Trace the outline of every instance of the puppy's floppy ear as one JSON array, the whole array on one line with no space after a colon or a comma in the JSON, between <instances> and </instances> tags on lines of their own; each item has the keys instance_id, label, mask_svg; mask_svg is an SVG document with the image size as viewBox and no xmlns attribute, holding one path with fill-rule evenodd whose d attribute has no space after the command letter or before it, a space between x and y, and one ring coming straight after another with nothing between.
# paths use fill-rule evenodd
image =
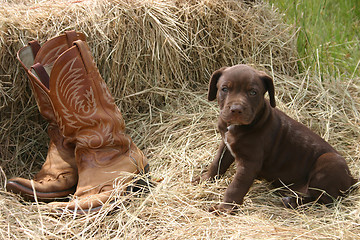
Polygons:
<instances>
[{"instance_id":1,"label":"puppy's floppy ear","mask_svg":"<svg viewBox=\"0 0 360 240\"><path fill-rule=\"evenodd\" d=\"M215 71L212 75L210 79L209 85L208 88L208 100L211 101L212 101L216 99L217 91L217 83L223 72L226 68L226 66Z\"/></svg>"},{"instance_id":2,"label":"puppy's floppy ear","mask_svg":"<svg viewBox=\"0 0 360 240\"><path fill-rule=\"evenodd\" d=\"M263 71L259 71L259 75L262 80L264 84L265 88L268 92L270 100L270 105L274 108L276 107L275 96L275 92L274 88L273 79L268 75L264 72Z\"/></svg>"}]
</instances>

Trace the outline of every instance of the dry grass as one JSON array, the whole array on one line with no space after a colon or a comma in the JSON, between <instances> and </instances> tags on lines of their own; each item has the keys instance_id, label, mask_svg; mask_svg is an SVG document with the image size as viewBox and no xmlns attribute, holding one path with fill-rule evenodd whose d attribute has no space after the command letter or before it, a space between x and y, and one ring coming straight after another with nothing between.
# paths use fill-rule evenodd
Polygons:
<instances>
[{"instance_id":1,"label":"dry grass","mask_svg":"<svg viewBox=\"0 0 360 240\"><path fill-rule=\"evenodd\" d=\"M214 156L220 136L216 131L217 105L206 101L207 82L211 73L219 67L239 63L250 63L265 69L274 77L278 107L319 133L345 156L354 175L360 177L359 162L359 127L360 76L342 79L322 78L316 74L318 69L308 69L306 73L297 74L295 45L291 27L282 24L277 14L263 4L246 4L240 1L211 0L207 1L110 1L101 0L97 1L42 1L38 3L18 1L1 2L0 13L0 151L1 168L0 209L0 238L7 239L219 239L357 239L360 234L360 196L357 191L349 197L338 201L330 208L319 205L309 205L297 210L291 210L282 208L278 197L267 183L258 181L254 184L238 214L234 216L215 216L206 211L209 206L220 201L226 187L231 180L233 170L214 183L191 184L191 180L203 171ZM16 51L30 40L37 38L42 41L70 28L85 32L102 75L110 87L124 115L129 133L150 160L152 179L161 180L149 194L125 204L120 201L113 205L104 207L99 213L82 216L50 214L43 203L21 203L17 197L3 190L6 177L18 176L29 177L38 171L45 157L47 144L46 124L39 114L24 73L15 59Z\"/></svg>"}]
</instances>

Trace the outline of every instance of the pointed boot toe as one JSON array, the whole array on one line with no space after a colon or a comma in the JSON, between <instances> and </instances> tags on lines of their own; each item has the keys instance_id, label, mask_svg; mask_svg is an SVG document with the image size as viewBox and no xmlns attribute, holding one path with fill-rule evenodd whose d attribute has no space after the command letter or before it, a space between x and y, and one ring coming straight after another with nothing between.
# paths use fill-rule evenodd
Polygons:
<instances>
[{"instance_id":1,"label":"pointed boot toe","mask_svg":"<svg viewBox=\"0 0 360 240\"><path fill-rule=\"evenodd\" d=\"M35 195L38 201L46 202L64 200L68 195L73 194L76 190L76 183L68 185L66 180L60 180L48 182L44 183L43 181L37 181L21 178L14 178L9 180L6 184L6 190L22 196L24 200L29 201L35 201ZM66 186L65 188L62 186Z\"/></svg>"},{"instance_id":2,"label":"pointed boot toe","mask_svg":"<svg viewBox=\"0 0 360 240\"><path fill-rule=\"evenodd\" d=\"M68 213L80 215L88 214L90 213L97 212L101 209L108 204L111 204L115 202L115 198L112 198L112 193L111 191L107 191L100 194L92 195L87 195L89 196L79 198L75 197L69 202L52 202L47 205L50 207L51 212L64 214L62 213Z\"/></svg>"}]
</instances>

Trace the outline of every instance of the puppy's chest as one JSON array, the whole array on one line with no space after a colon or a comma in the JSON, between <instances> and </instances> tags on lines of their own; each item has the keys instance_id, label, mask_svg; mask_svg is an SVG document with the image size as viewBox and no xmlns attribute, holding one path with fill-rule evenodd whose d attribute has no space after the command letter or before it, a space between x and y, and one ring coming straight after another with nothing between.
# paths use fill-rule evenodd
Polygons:
<instances>
[{"instance_id":1,"label":"puppy's chest","mask_svg":"<svg viewBox=\"0 0 360 240\"><path fill-rule=\"evenodd\" d=\"M228 132L226 132L224 136L224 142L228 150L229 150L233 157L236 157L234 152L233 149L237 147L235 146L233 136Z\"/></svg>"},{"instance_id":2,"label":"puppy's chest","mask_svg":"<svg viewBox=\"0 0 360 240\"><path fill-rule=\"evenodd\" d=\"M241 157L241 155L245 154L249 147L252 148L249 146L250 141L246 141L246 136L242 136L242 134L239 134L239 132L235 130L237 126L233 125L230 125L227 129L227 130L223 135L223 140L228 150L229 150L233 157Z\"/></svg>"}]
</instances>

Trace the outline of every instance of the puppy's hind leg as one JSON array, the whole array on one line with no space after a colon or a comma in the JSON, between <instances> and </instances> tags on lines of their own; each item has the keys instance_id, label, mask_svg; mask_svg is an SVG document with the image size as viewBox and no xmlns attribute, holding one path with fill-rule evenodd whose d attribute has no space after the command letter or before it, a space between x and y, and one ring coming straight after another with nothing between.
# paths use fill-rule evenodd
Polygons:
<instances>
[{"instance_id":1,"label":"puppy's hind leg","mask_svg":"<svg viewBox=\"0 0 360 240\"><path fill-rule=\"evenodd\" d=\"M284 186L276 192L282 196L282 202L285 208L292 208L294 209L306 203L316 200L312 198L309 193L309 179L307 182L297 183L299 184L294 184L289 186L285 186L280 180L275 186Z\"/></svg>"},{"instance_id":2,"label":"puppy's hind leg","mask_svg":"<svg viewBox=\"0 0 360 240\"><path fill-rule=\"evenodd\" d=\"M309 194L311 198L318 201L319 203L328 204L333 202L333 200L340 196L344 196L345 194L356 181L351 175L348 167L344 158L337 153L333 152L329 153L326 153L320 156L317 160L313 171L311 175L309 186Z\"/></svg>"}]
</instances>

